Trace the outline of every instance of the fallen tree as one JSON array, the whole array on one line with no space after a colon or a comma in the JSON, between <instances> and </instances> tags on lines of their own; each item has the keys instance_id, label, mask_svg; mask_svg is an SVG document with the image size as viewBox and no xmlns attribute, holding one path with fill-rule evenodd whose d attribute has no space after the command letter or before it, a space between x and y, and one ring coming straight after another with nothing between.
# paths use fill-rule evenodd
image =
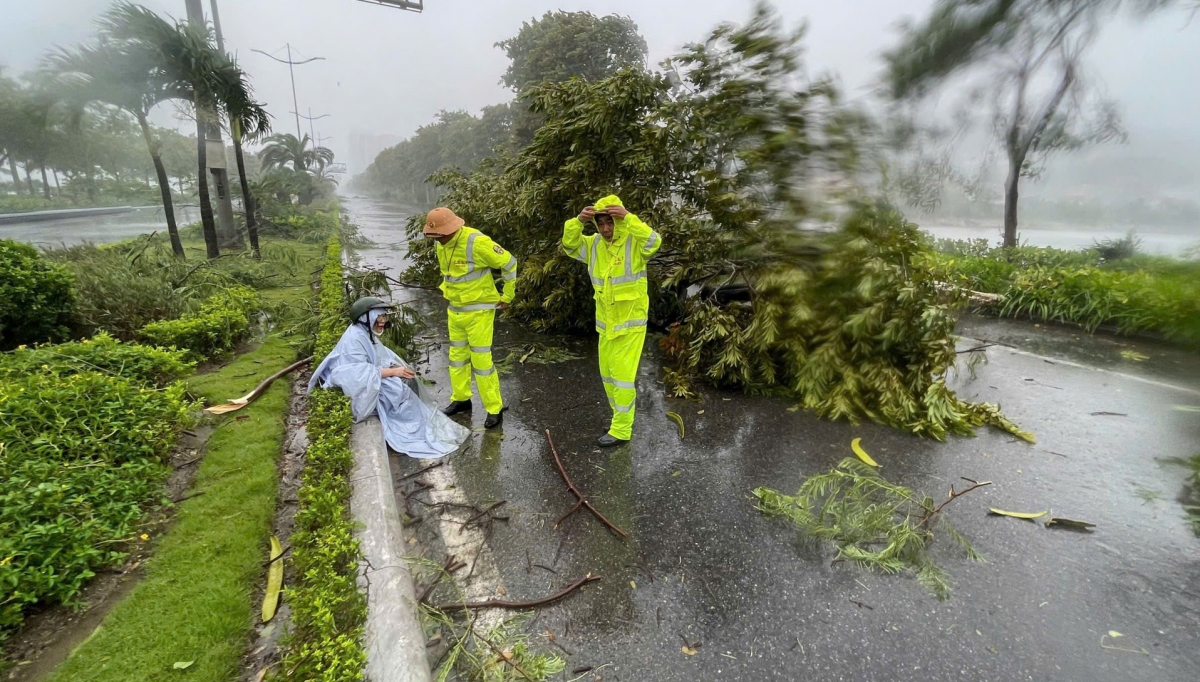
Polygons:
<instances>
[{"instance_id":1,"label":"fallen tree","mask_svg":"<svg viewBox=\"0 0 1200 682\"><path fill-rule=\"evenodd\" d=\"M964 403L945 386L945 373L955 363L952 305L925 268L924 248L914 225L862 193L856 182L863 117L841 105L830 81L810 79L803 73L799 32L788 34L762 5L746 26L720 25L708 39L666 62L662 74L630 69L595 83L577 79L530 89L522 98L545 123L509 167L487 164L468 175L445 171L433 177L449 189L443 201L474 226L482 228L522 260L518 293L509 314L539 331L584 331L592 329L592 290L585 271L559 248L563 222L602 195L616 192L630 209L662 234L664 246L650 266L651 319L670 332L662 342L669 364L665 377L676 396L689 396L697 378L726 388L793 394L828 418L871 419L935 438L990 423L1027 438L993 406ZM408 223L414 263L405 280L436 282L438 269L430 247L419 238L423 215Z\"/></svg>"}]
</instances>

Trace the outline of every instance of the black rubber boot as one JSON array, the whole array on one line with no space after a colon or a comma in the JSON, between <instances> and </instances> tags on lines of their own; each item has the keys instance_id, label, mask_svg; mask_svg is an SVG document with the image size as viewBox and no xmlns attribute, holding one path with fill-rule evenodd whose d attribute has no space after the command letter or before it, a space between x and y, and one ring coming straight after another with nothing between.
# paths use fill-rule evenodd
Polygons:
<instances>
[{"instance_id":1,"label":"black rubber boot","mask_svg":"<svg viewBox=\"0 0 1200 682\"><path fill-rule=\"evenodd\" d=\"M629 442L626 440L618 439L610 434L606 433L597 439L597 444L602 448L608 448L617 446Z\"/></svg>"},{"instance_id":2,"label":"black rubber boot","mask_svg":"<svg viewBox=\"0 0 1200 682\"><path fill-rule=\"evenodd\" d=\"M495 414L489 413L484 422L485 429L491 429L501 424L503 420L503 413L508 408L502 408L500 412Z\"/></svg>"},{"instance_id":3,"label":"black rubber boot","mask_svg":"<svg viewBox=\"0 0 1200 682\"><path fill-rule=\"evenodd\" d=\"M442 411L445 416L452 416L464 412L472 412L472 403L469 399L463 401L453 401L446 407Z\"/></svg>"}]
</instances>

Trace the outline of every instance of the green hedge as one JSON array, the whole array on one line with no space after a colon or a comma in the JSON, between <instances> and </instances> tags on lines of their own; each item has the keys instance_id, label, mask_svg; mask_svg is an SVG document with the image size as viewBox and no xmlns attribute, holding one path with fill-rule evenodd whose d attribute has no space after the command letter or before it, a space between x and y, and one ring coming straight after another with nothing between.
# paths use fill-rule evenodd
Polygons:
<instances>
[{"instance_id":1,"label":"green hedge","mask_svg":"<svg viewBox=\"0 0 1200 682\"><path fill-rule=\"evenodd\" d=\"M70 601L97 569L117 563L123 555L122 547L138 540L133 536L144 505L160 494L168 469L164 463L180 429L188 425L191 406L180 383L157 391L129 379L97 372L68 373L45 371L0 377L0 640L21 623L28 607Z\"/></svg>"},{"instance_id":2,"label":"green hedge","mask_svg":"<svg viewBox=\"0 0 1200 682\"><path fill-rule=\"evenodd\" d=\"M74 301L73 286L74 280L70 272L63 266L46 261L33 247L10 239L0 239L0 350L8 350L23 344L34 344L66 338Z\"/></svg>"},{"instance_id":3,"label":"green hedge","mask_svg":"<svg viewBox=\"0 0 1200 682\"><path fill-rule=\"evenodd\" d=\"M1107 263L1091 251L1073 252L1050 248L1019 247L1011 250L995 249L976 251L961 249L947 253L942 243L943 252L930 255L929 261L934 277L976 291L1000 294L1005 297L1004 303L993 309L998 315L1078 325L1090 332L1104 325L1126 334L1149 332L1190 347L1200 347L1200 263L1159 257L1141 256Z\"/></svg>"},{"instance_id":4,"label":"green hedge","mask_svg":"<svg viewBox=\"0 0 1200 682\"><path fill-rule=\"evenodd\" d=\"M75 342L20 349L0 355L0 379L15 379L30 373L47 372L57 374L72 374L92 371L125 378L144 386L161 388L190 374L195 364L187 360L185 352L129 343L124 343L102 332L91 338Z\"/></svg>"},{"instance_id":5,"label":"green hedge","mask_svg":"<svg viewBox=\"0 0 1200 682\"><path fill-rule=\"evenodd\" d=\"M290 540L298 583L287 592L293 611L292 630L285 646L285 653L274 679L350 682L362 680L366 656L362 643L367 603L356 582L360 553L349 508L353 456L348 446L352 422L348 399L338 391L317 390L310 396L307 433L311 439L299 493L300 507L296 515L296 529ZM326 265L322 275L319 305L322 316L314 360L318 361L330 352L344 330L345 296L342 277L341 244L336 236L329 241Z\"/></svg>"},{"instance_id":6,"label":"green hedge","mask_svg":"<svg viewBox=\"0 0 1200 682\"><path fill-rule=\"evenodd\" d=\"M140 335L145 341L160 346L186 350L194 357L202 359L230 351L249 334L251 327L251 315L262 307L257 291L245 286L236 286L212 297L202 305L196 313L185 314L177 319L154 322L142 328Z\"/></svg>"}]
</instances>

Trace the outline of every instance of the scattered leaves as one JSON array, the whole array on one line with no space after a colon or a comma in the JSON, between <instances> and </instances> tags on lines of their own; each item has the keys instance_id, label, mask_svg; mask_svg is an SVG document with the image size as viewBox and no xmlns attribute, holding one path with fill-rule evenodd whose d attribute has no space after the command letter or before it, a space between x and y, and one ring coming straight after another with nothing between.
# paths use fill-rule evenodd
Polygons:
<instances>
[{"instance_id":1,"label":"scattered leaves","mask_svg":"<svg viewBox=\"0 0 1200 682\"><path fill-rule=\"evenodd\" d=\"M860 444L861 438L852 439L851 448L856 456L863 462L869 466L879 468L881 466L875 462L865 451Z\"/></svg>"},{"instance_id":2,"label":"scattered leaves","mask_svg":"<svg viewBox=\"0 0 1200 682\"><path fill-rule=\"evenodd\" d=\"M1091 529L1097 525L1089 522L1059 517L1053 517L1044 523L1047 528L1054 527L1083 532L1092 532Z\"/></svg>"},{"instance_id":3,"label":"scattered leaves","mask_svg":"<svg viewBox=\"0 0 1200 682\"><path fill-rule=\"evenodd\" d=\"M995 508L989 508L989 514L994 515L1005 516L1027 520L1031 520L1039 518L1048 514L1048 511L1032 512L1015 512L1003 510Z\"/></svg>"},{"instance_id":4,"label":"scattered leaves","mask_svg":"<svg viewBox=\"0 0 1200 682\"><path fill-rule=\"evenodd\" d=\"M270 562L268 570L268 582L262 605L262 622L267 624L274 616L277 609L281 591L284 571L283 562L281 558L283 549L277 536L271 535L270 540Z\"/></svg>"},{"instance_id":5,"label":"scattered leaves","mask_svg":"<svg viewBox=\"0 0 1200 682\"><path fill-rule=\"evenodd\" d=\"M179 661L174 663L172 667L176 670L185 670L193 665L195 661L191 660L192 661Z\"/></svg>"},{"instance_id":6,"label":"scattered leaves","mask_svg":"<svg viewBox=\"0 0 1200 682\"><path fill-rule=\"evenodd\" d=\"M678 414L674 412L667 412L666 415L669 419L676 423L678 430L679 436L682 440L685 435L685 426L682 417Z\"/></svg>"}]
</instances>

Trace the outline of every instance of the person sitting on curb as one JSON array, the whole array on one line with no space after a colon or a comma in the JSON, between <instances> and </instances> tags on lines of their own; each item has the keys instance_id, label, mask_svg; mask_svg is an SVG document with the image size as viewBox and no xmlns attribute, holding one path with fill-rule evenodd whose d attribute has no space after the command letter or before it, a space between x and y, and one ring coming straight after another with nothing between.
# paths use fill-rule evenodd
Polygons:
<instances>
[{"instance_id":1,"label":"person sitting on curb","mask_svg":"<svg viewBox=\"0 0 1200 682\"><path fill-rule=\"evenodd\" d=\"M356 423L374 414L379 415L386 443L395 451L416 458L439 458L455 452L470 435L469 429L457 424L439 412L434 399L423 386L411 366L379 341L388 321L389 305L376 297L363 297L353 303L349 314L351 323L334 348L314 371L308 385L309 394L317 387L338 388L350 398L352 415Z\"/></svg>"}]
</instances>

